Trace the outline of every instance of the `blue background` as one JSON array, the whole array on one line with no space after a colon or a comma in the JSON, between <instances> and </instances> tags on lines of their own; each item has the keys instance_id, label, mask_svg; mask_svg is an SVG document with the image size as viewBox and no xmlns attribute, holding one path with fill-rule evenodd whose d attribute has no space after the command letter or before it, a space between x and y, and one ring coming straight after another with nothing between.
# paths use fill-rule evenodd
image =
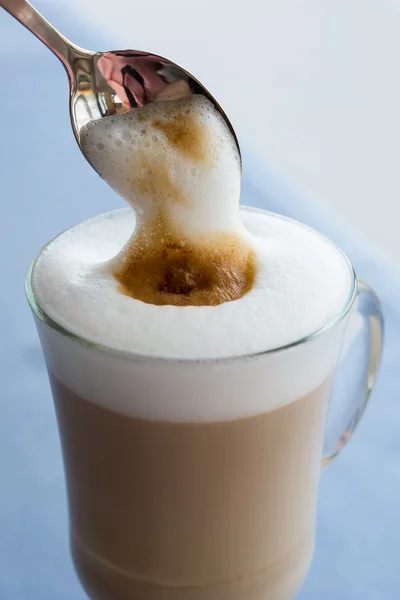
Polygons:
<instances>
[{"instance_id":1,"label":"blue background","mask_svg":"<svg viewBox=\"0 0 400 600\"><path fill-rule=\"evenodd\" d=\"M32 318L24 296L24 278L30 263L43 244L56 234L77 221L123 204L84 161L74 140L69 124L67 79L60 64L36 39L4 13L0 11L0 164L1 186L0 269L1 287L0 308L0 600L84 600L69 558L64 480L56 424L46 372ZM342 231L315 207L282 184L244 152L243 201L247 203L290 215L323 231L345 250L360 275L374 286L382 300L387 325L386 346L380 379L362 426L343 454L322 476L318 520L317 550L310 574L299 598L304 600L398 600L400 596L400 405L397 398L400 385L399 345L400 337L400 278L347 231ZM116 40L90 36L90 27L77 27L58 4L36 2L37 6L68 36L85 48L116 47Z\"/></svg>"}]
</instances>

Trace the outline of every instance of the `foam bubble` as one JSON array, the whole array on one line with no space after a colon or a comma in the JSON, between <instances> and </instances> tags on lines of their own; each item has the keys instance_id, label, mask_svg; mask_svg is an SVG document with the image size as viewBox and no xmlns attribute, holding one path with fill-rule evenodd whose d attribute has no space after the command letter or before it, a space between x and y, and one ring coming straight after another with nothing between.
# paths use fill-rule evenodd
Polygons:
<instances>
[{"instance_id":1,"label":"foam bubble","mask_svg":"<svg viewBox=\"0 0 400 600\"><path fill-rule=\"evenodd\" d=\"M143 357L159 357L169 359L219 359L260 353L292 343L322 328L341 312L348 299L353 280L350 265L335 246L317 233L299 224L278 216L251 209L240 210L244 225L252 238L258 261L256 281L252 289L240 299L215 306L156 306L133 299L119 293L116 280L104 270L104 264L117 254L128 239L135 224L134 214L128 209L105 214L77 225L51 242L37 260L32 273L32 290L41 309L65 329L94 343ZM137 362L113 357L101 351L86 347L54 331L47 331L42 337L50 370L65 384L82 396L120 411L145 417L175 420L209 420L235 418L268 410L294 400L317 387L334 369L345 320L339 326L331 329L311 342L286 351L267 355L238 363L209 366Z\"/></svg>"}]
</instances>

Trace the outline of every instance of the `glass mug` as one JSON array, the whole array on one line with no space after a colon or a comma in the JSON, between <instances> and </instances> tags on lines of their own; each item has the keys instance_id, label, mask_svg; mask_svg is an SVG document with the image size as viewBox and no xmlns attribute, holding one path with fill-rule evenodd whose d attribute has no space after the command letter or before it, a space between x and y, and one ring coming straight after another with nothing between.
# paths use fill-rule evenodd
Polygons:
<instances>
[{"instance_id":1,"label":"glass mug","mask_svg":"<svg viewBox=\"0 0 400 600\"><path fill-rule=\"evenodd\" d=\"M350 266L353 279L350 292L338 315L323 328L289 345L250 356L217 360L177 360L142 357L95 344L78 336L53 321L36 302L31 285L32 267L27 278L27 295L39 333L51 383L59 427L67 482L71 547L74 564L84 588L92 600L292 600L301 587L309 568L313 554L319 470L336 456L352 434L363 413L373 386L381 355L383 324L378 298L366 284L358 280ZM339 398L335 392L329 404L337 361L348 360L346 349L355 333L363 329L366 344L349 392ZM185 416L184 403L199 407L199 415ZM326 417L329 405L328 429L325 434ZM250 398L252 411L247 413ZM172 412L180 418L170 419Z\"/></svg>"}]
</instances>

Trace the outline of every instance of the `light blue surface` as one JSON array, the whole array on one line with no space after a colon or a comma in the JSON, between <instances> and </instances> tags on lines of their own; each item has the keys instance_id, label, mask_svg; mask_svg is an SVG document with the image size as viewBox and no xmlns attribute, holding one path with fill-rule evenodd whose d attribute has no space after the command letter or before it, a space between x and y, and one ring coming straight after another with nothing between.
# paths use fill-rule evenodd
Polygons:
<instances>
[{"instance_id":1,"label":"light blue surface","mask_svg":"<svg viewBox=\"0 0 400 600\"><path fill-rule=\"evenodd\" d=\"M122 204L82 159L70 130L67 106L67 80L59 64L42 45L6 15L0 11L0 137L1 208L0 269L2 285L0 299L0 487L0 600L83 600L84 596L74 574L68 552L65 492L58 437L51 397L38 339L24 294L24 278L31 260L45 242L74 222ZM322 477L319 507L317 549L311 572L299 598L304 600L398 600L400 596L400 406L398 400L400 385L399 343L400 339L400 277L372 257L310 206L285 189L269 174L256 169L253 162L245 158L243 201L295 217L316 227L327 234L345 250L359 273L373 285L382 299L387 325L386 348L381 376L373 400L358 434L341 457ZM78 31L67 16L58 14L61 5L42 2L42 9L64 32L83 46L96 48L100 45L84 31ZM104 47L114 47L115 41L102 37ZM10 44L21 49L10 54ZM256 187L255 178L263 185ZM53 99L48 105L46 95Z\"/></svg>"}]
</instances>

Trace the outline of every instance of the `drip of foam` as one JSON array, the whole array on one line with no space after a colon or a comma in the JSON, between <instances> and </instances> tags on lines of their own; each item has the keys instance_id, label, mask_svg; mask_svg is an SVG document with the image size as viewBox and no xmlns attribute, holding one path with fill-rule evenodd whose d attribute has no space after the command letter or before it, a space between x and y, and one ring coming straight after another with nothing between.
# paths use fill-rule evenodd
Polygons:
<instances>
[{"instance_id":1,"label":"drip of foam","mask_svg":"<svg viewBox=\"0 0 400 600\"><path fill-rule=\"evenodd\" d=\"M214 306L156 306L133 299L120 293L115 278L104 270L104 263L110 260L128 240L135 225L133 211L127 209L102 215L73 227L50 243L36 261L32 275L32 288L38 305L53 320L69 331L89 341L111 349L136 354L137 360L114 356L92 347L88 347L41 324L40 331L49 369L63 383L83 397L118 411L146 418L191 421L208 421L241 417L276 408L310 392L330 376L334 369L346 320L307 343L288 350L241 361L217 363L212 365L163 362L155 364L144 357L185 360L223 359L261 353L290 344L319 330L340 314L348 300L353 280L352 271L346 259L334 245L317 233L299 224L281 217L252 209L241 209L242 220L255 249L258 266L255 283L250 291L238 300Z\"/></svg>"},{"instance_id":2,"label":"drip of foam","mask_svg":"<svg viewBox=\"0 0 400 600\"><path fill-rule=\"evenodd\" d=\"M240 159L236 143L224 119L209 100L201 95L193 95L184 99L150 104L120 115L116 115L90 123L81 130L81 146L85 156L102 178L135 209L138 225L149 223L161 207L173 231L192 237L223 231L238 232L245 236L239 217L239 202L241 178Z\"/></svg>"},{"instance_id":3,"label":"drip of foam","mask_svg":"<svg viewBox=\"0 0 400 600\"><path fill-rule=\"evenodd\" d=\"M81 137L82 150L95 169L134 209L136 216L136 228L127 245L107 267L121 283L121 291L129 296L156 305L215 305L240 298L252 287L256 266L249 238L239 219L240 163L236 142L224 119L208 99L200 95L192 95L184 99L156 103L138 108L130 112L93 122L83 129Z\"/></svg>"}]
</instances>

